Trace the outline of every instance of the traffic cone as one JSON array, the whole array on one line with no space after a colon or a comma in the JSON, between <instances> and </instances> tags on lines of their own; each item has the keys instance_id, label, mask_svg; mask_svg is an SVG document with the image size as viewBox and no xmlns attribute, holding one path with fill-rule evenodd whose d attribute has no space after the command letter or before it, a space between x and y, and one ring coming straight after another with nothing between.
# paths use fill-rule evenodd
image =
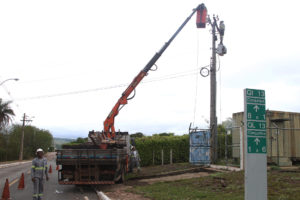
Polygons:
<instances>
[{"instance_id":1,"label":"traffic cone","mask_svg":"<svg viewBox=\"0 0 300 200\"><path fill-rule=\"evenodd\" d=\"M56 168L56 170L59 170L59 165L57 165Z\"/></svg>"},{"instance_id":2,"label":"traffic cone","mask_svg":"<svg viewBox=\"0 0 300 200\"><path fill-rule=\"evenodd\" d=\"M9 200L10 199L9 184L8 180L7 178L5 184L2 195L2 200Z\"/></svg>"},{"instance_id":3,"label":"traffic cone","mask_svg":"<svg viewBox=\"0 0 300 200\"><path fill-rule=\"evenodd\" d=\"M24 173L22 173L19 183L18 188L19 190L23 190L25 186L24 179Z\"/></svg>"},{"instance_id":4,"label":"traffic cone","mask_svg":"<svg viewBox=\"0 0 300 200\"><path fill-rule=\"evenodd\" d=\"M52 166L50 164L49 173L52 173Z\"/></svg>"}]
</instances>

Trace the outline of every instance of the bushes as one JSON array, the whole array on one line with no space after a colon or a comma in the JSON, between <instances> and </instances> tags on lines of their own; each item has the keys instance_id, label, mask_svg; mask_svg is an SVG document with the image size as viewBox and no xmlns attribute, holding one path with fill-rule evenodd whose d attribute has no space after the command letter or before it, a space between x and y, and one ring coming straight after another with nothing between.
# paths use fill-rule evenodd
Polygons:
<instances>
[{"instance_id":1,"label":"bushes","mask_svg":"<svg viewBox=\"0 0 300 200\"><path fill-rule=\"evenodd\" d=\"M173 154L173 163L188 162L189 158L189 135L177 136L170 135L168 136L155 135L153 136L149 136L137 138L135 139L136 147L140 155L141 161L141 166L146 166L153 165L153 155L154 157L154 165L161 164L161 150L164 149L164 163L170 163L170 151L172 148Z\"/></svg>"},{"instance_id":2,"label":"bushes","mask_svg":"<svg viewBox=\"0 0 300 200\"><path fill-rule=\"evenodd\" d=\"M136 137L135 138L136 147L140 155L141 159L141 165L143 166L156 165L160 165L162 160L161 155L161 150L164 149L164 163L166 164L170 163L170 151L172 148L173 154L173 163L188 162L189 160L189 136L188 134L180 136L175 136L172 134L162 133L164 134L156 134L152 136L148 136ZM225 136L226 138L225 128L221 129L220 130L220 126L218 130L219 131L218 136L218 157L220 160L225 158ZM232 157L232 136L230 133L227 137L227 145L228 145L227 149L228 153L227 155L229 158Z\"/></svg>"}]
</instances>

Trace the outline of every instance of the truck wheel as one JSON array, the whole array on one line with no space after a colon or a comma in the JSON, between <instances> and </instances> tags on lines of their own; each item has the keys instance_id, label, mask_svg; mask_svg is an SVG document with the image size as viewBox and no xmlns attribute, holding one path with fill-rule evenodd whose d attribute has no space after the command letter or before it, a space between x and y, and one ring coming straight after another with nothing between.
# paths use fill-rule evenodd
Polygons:
<instances>
[{"instance_id":1,"label":"truck wheel","mask_svg":"<svg viewBox=\"0 0 300 200\"><path fill-rule=\"evenodd\" d=\"M121 170L120 178L116 183L120 184L121 183L125 183L125 167L123 166Z\"/></svg>"}]
</instances>

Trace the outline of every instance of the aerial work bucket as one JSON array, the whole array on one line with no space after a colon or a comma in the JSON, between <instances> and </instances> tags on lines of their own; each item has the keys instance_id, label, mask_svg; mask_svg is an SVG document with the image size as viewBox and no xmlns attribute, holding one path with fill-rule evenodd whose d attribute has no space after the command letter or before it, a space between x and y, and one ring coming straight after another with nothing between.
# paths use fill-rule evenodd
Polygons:
<instances>
[{"instance_id":1,"label":"aerial work bucket","mask_svg":"<svg viewBox=\"0 0 300 200\"><path fill-rule=\"evenodd\" d=\"M207 10L207 9L204 4L202 4L198 6L197 11L197 15L196 22L197 28L205 28L206 26Z\"/></svg>"}]
</instances>

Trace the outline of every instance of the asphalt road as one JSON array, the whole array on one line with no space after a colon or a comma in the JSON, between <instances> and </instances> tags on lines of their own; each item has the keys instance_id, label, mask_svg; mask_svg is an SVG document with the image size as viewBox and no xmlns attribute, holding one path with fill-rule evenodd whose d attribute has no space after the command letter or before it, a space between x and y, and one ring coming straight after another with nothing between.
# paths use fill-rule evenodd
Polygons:
<instances>
[{"instance_id":1,"label":"asphalt road","mask_svg":"<svg viewBox=\"0 0 300 200\"><path fill-rule=\"evenodd\" d=\"M19 165L0 169L0 187L1 197L4 186L6 178L9 178L10 188L10 196L12 200L27 200L32 199L33 189L33 184L31 180L30 170L31 168L31 163L27 163L25 164ZM48 161L48 165L52 167L52 172L49 176L50 180L45 182L44 189L44 195L43 199L48 200L62 200L60 199L69 200L83 200L86 196L90 200L98 200L97 196L94 190L90 187L79 187L71 185L70 186L66 185L59 185L57 180L58 174L56 167L55 160L50 160L52 161ZM22 173L24 173L25 179L25 190L18 190L17 188L19 183L19 179Z\"/></svg>"},{"instance_id":2,"label":"asphalt road","mask_svg":"<svg viewBox=\"0 0 300 200\"><path fill-rule=\"evenodd\" d=\"M30 169L31 165L31 163L24 163L26 164L22 164L14 166L2 168L0 170L0 190L2 193L2 188L4 187L5 181L8 177L9 181L9 182L13 182L16 178L20 178L19 177L23 172L25 173Z\"/></svg>"}]
</instances>

